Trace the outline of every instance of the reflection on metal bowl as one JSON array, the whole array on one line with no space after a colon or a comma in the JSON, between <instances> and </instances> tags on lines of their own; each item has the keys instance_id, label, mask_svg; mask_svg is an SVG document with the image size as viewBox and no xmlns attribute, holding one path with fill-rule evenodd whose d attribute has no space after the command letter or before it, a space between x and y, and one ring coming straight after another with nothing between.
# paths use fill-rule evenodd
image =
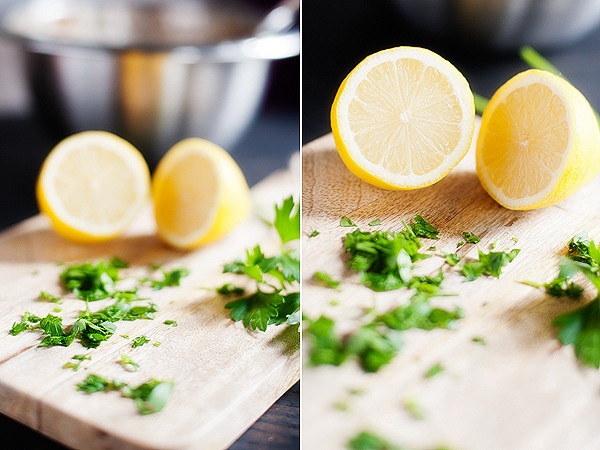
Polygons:
<instances>
[{"instance_id":1,"label":"reflection on metal bowl","mask_svg":"<svg viewBox=\"0 0 600 450\"><path fill-rule=\"evenodd\" d=\"M238 140L253 118L261 102L268 78L269 66L273 60L295 56L299 54L299 32L290 30L292 15L274 27L265 25L264 12L239 1L209 0L144 1L140 0L35 0L19 3L3 16L3 32L16 39L26 58L27 76L36 106L44 119L62 133L93 129L109 130L123 136L141 149L151 160L155 160L179 139L191 136L203 137L228 148Z\"/></svg>"},{"instance_id":2,"label":"reflection on metal bowl","mask_svg":"<svg viewBox=\"0 0 600 450\"><path fill-rule=\"evenodd\" d=\"M449 37L462 37L476 43L498 49L513 49L523 45L530 45L542 48L549 48L568 44L582 38L600 23L600 1L596 0L392 0L407 19L419 27Z\"/></svg>"}]
</instances>

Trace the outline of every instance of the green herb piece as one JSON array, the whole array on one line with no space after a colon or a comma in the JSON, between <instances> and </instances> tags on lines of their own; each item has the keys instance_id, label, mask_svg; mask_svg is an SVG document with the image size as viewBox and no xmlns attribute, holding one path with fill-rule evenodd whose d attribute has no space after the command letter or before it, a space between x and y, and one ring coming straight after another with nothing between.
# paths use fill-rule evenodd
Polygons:
<instances>
[{"instance_id":1,"label":"green herb piece","mask_svg":"<svg viewBox=\"0 0 600 450\"><path fill-rule=\"evenodd\" d=\"M315 230L314 230L307 236L310 238L312 238L317 236L321 233L319 231Z\"/></svg>"},{"instance_id":2,"label":"green herb piece","mask_svg":"<svg viewBox=\"0 0 600 450\"><path fill-rule=\"evenodd\" d=\"M143 335L133 339L132 342L131 346L132 348L136 348L141 346L151 341L145 336Z\"/></svg>"},{"instance_id":3,"label":"green herb piece","mask_svg":"<svg viewBox=\"0 0 600 450\"><path fill-rule=\"evenodd\" d=\"M577 357L586 365L600 369L600 299L596 299L584 307L557 317L553 320L553 325L559 328L558 338L563 345L573 345Z\"/></svg>"},{"instance_id":4,"label":"green herb piece","mask_svg":"<svg viewBox=\"0 0 600 450\"><path fill-rule=\"evenodd\" d=\"M134 361L130 356L124 353L123 353L119 362L120 364L128 370L135 371L139 368L139 364Z\"/></svg>"},{"instance_id":5,"label":"green herb piece","mask_svg":"<svg viewBox=\"0 0 600 450\"><path fill-rule=\"evenodd\" d=\"M547 294L556 297L561 297L565 296L572 299L577 299L582 296L584 289L576 283L572 282L567 278L558 277L550 282L542 284L534 283L529 281L525 281L522 283L538 288L544 288Z\"/></svg>"},{"instance_id":6,"label":"green herb piece","mask_svg":"<svg viewBox=\"0 0 600 450\"><path fill-rule=\"evenodd\" d=\"M119 390L126 385L119 381L114 380L110 380L104 377L94 374L89 374L82 382L77 385L77 390L87 393L106 392L108 391Z\"/></svg>"},{"instance_id":7,"label":"green herb piece","mask_svg":"<svg viewBox=\"0 0 600 450\"><path fill-rule=\"evenodd\" d=\"M62 299L59 297L53 295L45 291L41 291L40 294L40 300L56 303L62 303Z\"/></svg>"},{"instance_id":8,"label":"green herb piece","mask_svg":"<svg viewBox=\"0 0 600 450\"><path fill-rule=\"evenodd\" d=\"M500 276L502 268L514 260L520 251L519 249L514 249L509 252L490 252L486 254L479 250L479 260L469 262L461 266L461 272L467 279L467 281L472 281L484 275L493 276L497 278Z\"/></svg>"},{"instance_id":9,"label":"green herb piece","mask_svg":"<svg viewBox=\"0 0 600 450\"><path fill-rule=\"evenodd\" d=\"M459 241L457 244L457 248L461 247L466 244L465 243L464 241Z\"/></svg>"},{"instance_id":10,"label":"green herb piece","mask_svg":"<svg viewBox=\"0 0 600 450\"><path fill-rule=\"evenodd\" d=\"M294 202L293 195L284 200L281 206L275 205L275 219L273 224L279 234L282 244L300 238L300 210L298 205Z\"/></svg>"},{"instance_id":11,"label":"green herb piece","mask_svg":"<svg viewBox=\"0 0 600 450\"><path fill-rule=\"evenodd\" d=\"M519 240L519 239L515 237L511 237L511 238L516 244Z\"/></svg>"},{"instance_id":12,"label":"green herb piece","mask_svg":"<svg viewBox=\"0 0 600 450\"><path fill-rule=\"evenodd\" d=\"M409 398L404 401L404 406L407 412L416 420L424 420L425 417L424 412L420 405L413 399Z\"/></svg>"},{"instance_id":13,"label":"green herb piece","mask_svg":"<svg viewBox=\"0 0 600 450\"><path fill-rule=\"evenodd\" d=\"M341 282L333 280L327 273L321 271L317 271L314 275L314 279L320 284L327 287L334 289L338 289L341 283Z\"/></svg>"},{"instance_id":14,"label":"green herb piece","mask_svg":"<svg viewBox=\"0 0 600 450\"><path fill-rule=\"evenodd\" d=\"M433 239L439 239L438 235L439 231L434 227L425 219L421 215L416 215L413 220L412 229L413 233L418 237Z\"/></svg>"},{"instance_id":15,"label":"green herb piece","mask_svg":"<svg viewBox=\"0 0 600 450\"><path fill-rule=\"evenodd\" d=\"M216 292L221 295L239 295L244 294L245 290L243 288L236 286L231 283L226 283L221 286L217 288L216 287Z\"/></svg>"},{"instance_id":16,"label":"green herb piece","mask_svg":"<svg viewBox=\"0 0 600 450\"><path fill-rule=\"evenodd\" d=\"M432 307L430 303L426 301L413 301L405 305L401 305L386 313L380 315L375 319L392 329L399 330L419 329L430 330L437 328L448 329L455 329L457 321L464 317L464 312L460 307L456 307L454 311L449 311L439 308Z\"/></svg>"},{"instance_id":17,"label":"green herb piece","mask_svg":"<svg viewBox=\"0 0 600 450\"><path fill-rule=\"evenodd\" d=\"M156 341L152 344L156 347L157 347L161 345L162 345L162 343L158 341Z\"/></svg>"},{"instance_id":18,"label":"green herb piece","mask_svg":"<svg viewBox=\"0 0 600 450\"><path fill-rule=\"evenodd\" d=\"M474 92L473 93L475 110L476 114L477 114L481 116L485 110L490 100L481 95Z\"/></svg>"},{"instance_id":19,"label":"green herb piece","mask_svg":"<svg viewBox=\"0 0 600 450\"><path fill-rule=\"evenodd\" d=\"M67 362L63 367L64 368L70 368L76 371L79 370L81 363L85 360L91 360L91 356L89 355L79 354L75 354L71 359L76 361Z\"/></svg>"},{"instance_id":20,"label":"green herb piece","mask_svg":"<svg viewBox=\"0 0 600 450\"><path fill-rule=\"evenodd\" d=\"M444 371L444 367L441 363L437 363L430 368L429 368L425 374L425 378L430 378Z\"/></svg>"},{"instance_id":21,"label":"green herb piece","mask_svg":"<svg viewBox=\"0 0 600 450\"><path fill-rule=\"evenodd\" d=\"M380 219L375 219L368 223L369 226L377 226L381 224L381 223Z\"/></svg>"},{"instance_id":22,"label":"green herb piece","mask_svg":"<svg viewBox=\"0 0 600 450\"><path fill-rule=\"evenodd\" d=\"M345 216L343 216L340 221L340 226L343 227L355 227L356 225L352 220Z\"/></svg>"},{"instance_id":23,"label":"green herb piece","mask_svg":"<svg viewBox=\"0 0 600 450\"><path fill-rule=\"evenodd\" d=\"M391 443L377 435L371 432L366 431L362 431L346 443L346 447L351 450L401 450L401 447Z\"/></svg>"},{"instance_id":24,"label":"green herb piece","mask_svg":"<svg viewBox=\"0 0 600 450\"><path fill-rule=\"evenodd\" d=\"M462 254L460 252L454 253L446 253L442 251L442 255L445 259L448 264L455 267L462 258Z\"/></svg>"},{"instance_id":25,"label":"green herb piece","mask_svg":"<svg viewBox=\"0 0 600 450\"><path fill-rule=\"evenodd\" d=\"M358 358L359 363L365 372L376 372L383 366L389 363L396 355L403 344L402 334L397 331L375 326L370 324L362 327L350 336L346 348L347 353L354 355Z\"/></svg>"},{"instance_id":26,"label":"green herb piece","mask_svg":"<svg viewBox=\"0 0 600 450\"><path fill-rule=\"evenodd\" d=\"M88 301L94 301L103 299L111 296L116 290L114 285L119 277L119 270L128 267L126 263L116 257L109 261L101 261L96 264L89 263L85 263L69 266L61 273L60 278L67 290L71 291L79 298Z\"/></svg>"},{"instance_id":27,"label":"green herb piece","mask_svg":"<svg viewBox=\"0 0 600 450\"><path fill-rule=\"evenodd\" d=\"M432 246L428 248L428 251L436 251L436 247L434 246Z\"/></svg>"},{"instance_id":28,"label":"green herb piece","mask_svg":"<svg viewBox=\"0 0 600 450\"><path fill-rule=\"evenodd\" d=\"M350 268L359 272L363 284L376 291L383 291L397 289L406 285L410 282L411 263L419 259L423 259L424 255L417 253L422 244L408 226L407 230L398 233L386 231L362 232L358 229L351 233L346 234L345 250L350 253L349 264Z\"/></svg>"},{"instance_id":29,"label":"green herb piece","mask_svg":"<svg viewBox=\"0 0 600 450\"><path fill-rule=\"evenodd\" d=\"M276 217L275 226L278 230L282 245L280 254L272 257L266 257L258 244L251 250L246 249L246 261L238 260L224 265L223 272L248 276L256 282L256 291L248 295L225 304L225 308L230 310L230 317L235 321L242 321L245 327L255 330L266 331L267 325L299 324L299 318L300 296L298 292L288 292L300 278L299 248L289 248L288 242L298 240L300 236L299 219L299 214L292 197L288 197L280 208L276 205ZM272 284L271 277L279 282L279 287ZM292 214L295 209L296 213Z\"/></svg>"},{"instance_id":30,"label":"green herb piece","mask_svg":"<svg viewBox=\"0 0 600 450\"><path fill-rule=\"evenodd\" d=\"M304 320L308 325L305 329L307 335L311 343L307 364L310 366L329 365L339 366L345 361L348 355L343 342L335 333L335 323L332 319L322 316L314 321L305 318Z\"/></svg>"},{"instance_id":31,"label":"green herb piece","mask_svg":"<svg viewBox=\"0 0 600 450\"><path fill-rule=\"evenodd\" d=\"M138 409L141 414L148 414L158 412L162 410L172 395L174 384L169 381L160 381L152 378L146 382L134 388L129 387L126 383L114 380L110 380L104 377L93 374L89 374L85 380L77 385L77 390L91 394L91 393L113 391L120 391L123 397L130 398L134 400Z\"/></svg>"},{"instance_id":32,"label":"green herb piece","mask_svg":"<svg viewBox=\"0 0 600 450\"><path fill-rule=\"evenodd\" d=\"M465 238L465 242L470 243L476 244L480 242L480 238L473 233L471 232L464 232L462 233L464 240Z\"/></svg>"},{"instance_id":33,"label":"green herb piece","mask_svg":"<svg viewBox=\"0 0 600 450\"><path fill-rule=\"evenodd\" d=\"M140 279L140 282L145 283L149 282L154 290L160 290L166 287L176 286L180 286L181 279L189 275L189 270L185 268L179 268L169 271L161 270L163 277L161 280L153 280L148 278L144 278Z\"/></svg>"},{"instance_id":34,"label":"green herb piece","mask_svg":"<svg viewBox=\"0 0 600 450\"><path fill-rule=\"evenodd\" d=\"M174 327L177 327L178 325L176 321L174 320L165 320L163 323L166 325L170 325Z\"/></svg>"},{"instance_id":35,"label":"green herb piece","mask_svg":"<svg viewBox=\"0 0 600 450\"><path fill-rule=\"evenodd\" d=\"M477 343L481 345L486 345L486 341L481 337L473 337L472 340L472 342Z\"/></svg>"}]
</instances>

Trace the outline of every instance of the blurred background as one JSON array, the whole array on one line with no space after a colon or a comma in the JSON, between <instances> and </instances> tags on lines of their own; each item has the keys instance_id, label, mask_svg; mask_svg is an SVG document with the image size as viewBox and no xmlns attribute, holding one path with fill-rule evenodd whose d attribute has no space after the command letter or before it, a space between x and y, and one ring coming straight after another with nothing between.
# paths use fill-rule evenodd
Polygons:
<instances>
[{"instance_id":1,"label":"blurred background","mask_svg":"<svg viewBox=\"0 0 600 450\"><path fill-rule=\"evenodd\" d=\"M105 129L125 137L143 152L151 168L171 145L184 137L197 136L214 141L232 153L244 171L251 186L287 163L291 155L299 150L299 14L293 14L294 1L288 1L291 9L263 18L279 3L275 0L34 0L0 0L3 34L0 40L0 229L37 213L34 195L35 178L45 155L62 138L74 132L89 129Z\"/></svg>"},{"instance_id":2,"label":"blurred background","mask_svg":"<svg viewBox=\"0 0 600 450\"><path fill-rule=\"evenodd\" d=\"M302 138L303 144L331 131L329 121L329 111L338 87L346 75L365 57L379 50L404 45L423 47L433 50L456 66L468 80L473 91L488 98L510 77L528 68L519 57L518 49L523 45L531 45L549 59L587 98L595 109L600 108L600 91L598 87L600 68L600 2L596 0L357 0L333 1L303 0L302 35Z\"/></svg>"},{"instance_id":3,"label":"blurred background","mask_svg":"<svg viewBox=\"0 0 600 450\"><path fill-rule=\"evenodd\" d=\"M0 0L2 31L0 38L0 231L38 213L34 190L37 174L46 155L59 140L74 132L90 129L105 129L125 137L140 149L152 169L170 145L185 137L198 136L217 142L232 153L252 186L276 170L286 167L291 157L300 147L300 49L298 1L284 1L281 8L269 14L280 2L272 0ZM269 448L299 448L299 387L298 383L286 393L232 448L252 448L267 443ZM63 447L0 415L0 431L18 441L21 449L58 449Z\"/></svg>"}]
</instances>

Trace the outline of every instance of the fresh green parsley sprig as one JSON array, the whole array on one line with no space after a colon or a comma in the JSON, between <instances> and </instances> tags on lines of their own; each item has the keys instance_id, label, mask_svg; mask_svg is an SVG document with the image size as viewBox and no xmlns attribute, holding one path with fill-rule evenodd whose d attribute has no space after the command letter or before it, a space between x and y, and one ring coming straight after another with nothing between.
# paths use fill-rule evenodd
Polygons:
<instances>
[{"instance_id":1,"label":"fresh green parsley sprig","mask_svg":"<svg viewBox=\"0 0 600 450\"><path fill-rule=\"evenodd\" d=\"M279 255L267 257L263 252L259 244L251 250L246 250L246 260L237 260L224 265L223 272L247 276L255 282L256 290L248 295L226 303L225 308L230 310L230 317L235 321L242 321L245 327L254 330L266 331L268 325L299 324L300 293L293 291L300 279L300 267L298 243L300 236L300 215L299 206L295 203L293 195L283 200L282 205L275 205L275 218L272 224L278 233L281 242ZM216 292L230 294L242 294L234 285L227 286L226 293L224 286Z\"/></svg>"}]
</instances>

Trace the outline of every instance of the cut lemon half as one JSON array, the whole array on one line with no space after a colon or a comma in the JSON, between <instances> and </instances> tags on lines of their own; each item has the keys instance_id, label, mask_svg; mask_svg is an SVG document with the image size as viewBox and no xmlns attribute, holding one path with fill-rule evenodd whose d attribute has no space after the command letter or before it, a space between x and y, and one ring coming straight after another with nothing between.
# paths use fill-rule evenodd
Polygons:
<instances>
[{"instance_id":1,"label":"cut lemon half","mask_svg":"<svg viewBox=\"0 0 600 450\"><path fill-rule=\"evenodd\" d=\"M230 231L248 216L251 209L251 199L249 189L242 171L233 158L223 149L214 143L198 138L189 138L180 142L170 149L160 161L153 176L152 187L156 221L159 235L165 242L174 247L184 249L190 249L217 239Z\"/></svg>"},{"instance_id":2,"label":"cut lemon half","mask_svg":"<svg viewBox=\"0 0 600 450\"><path fill-rule=\"evenodd\" d=\"M557 203L571 195L597 174L600 167L600 133L594 112L584 96L566 80L548 72L532 69L516 75L499 88L484 111L476 151L477 173L482 185L489 195L506 208L523 210L544 207Z\"/></svg>"},{"instance_id":3,"label":"cut lemon half","mask_svg":"<svg viewBox=\"0 0 600 450\"><path fill-rule=\"evenodd\" d=\"M54 228L58 233L71 240L81 242L96 242L111 239L125 231L127 227L149 200L150 192L150 174L148 166L140 152L128 142L112 133L101 131L85 131L68 137L57 144L46 157L37 180L36 193L40 210L50 218Z\"/></svg>"},{"instance_id":4,"label":"cut lemon half","mask_svg":"<svg viewBox=\"0 0 600 450\"><path fill-rule=\"evenodd\" d=\"M467 81L453 65L438 55L426 49L410 47L398 47L378 52L369 56L353 69L340 86L331 109L331 126L337 149L346 166L357 176L370 183L383 188L399 190L425 187L438 181L451 171L466 154L470 146L474 129L474 100Z\"/></svg>"}]
</instances>

